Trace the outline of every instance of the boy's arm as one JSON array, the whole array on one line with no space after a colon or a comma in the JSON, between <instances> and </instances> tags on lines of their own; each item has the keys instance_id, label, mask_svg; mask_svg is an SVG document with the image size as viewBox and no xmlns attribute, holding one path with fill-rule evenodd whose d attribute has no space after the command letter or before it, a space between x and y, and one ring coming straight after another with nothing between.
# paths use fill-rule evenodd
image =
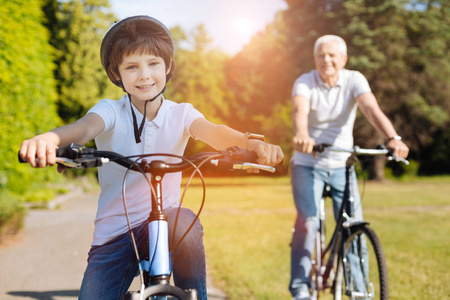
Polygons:
<instances>
[{"instance_id":1,"label":"boy's arm","mask_svg":"<svg viewBox=\"0 0 450 300\"><path fill-rule=\"evenodd\" d=\"M56 128L48 132L36 136L30 139L23 141L19 153L23 160L30 163L31 167L44 167L48 165L54 165L56 161L56 150L60 145L64 146L71 143L85 144L94 138L101 132L102 132L105 126L103 119L98 115L94 113L90 113L71 124Z\"/></svg>"},{"instance_id":2,"label":"boy's arm","mask_svg":"<svg viewBox=\"0 0 450 300\"><path fill-rule=\"evenodd\" d=\"M280 147L275 145L269 144L259 140L252 139L248 139L246 135L242 133L224 125L217 125L210 122L203 118L198 118L191 124L190 129L191 134L196 138L197 138L213 147L214 149L221 150L234 146L238 146L256 153L258 157L258 163L268 165L274 165L282 162L284 156Z\"/></svg>"}]
</instances>

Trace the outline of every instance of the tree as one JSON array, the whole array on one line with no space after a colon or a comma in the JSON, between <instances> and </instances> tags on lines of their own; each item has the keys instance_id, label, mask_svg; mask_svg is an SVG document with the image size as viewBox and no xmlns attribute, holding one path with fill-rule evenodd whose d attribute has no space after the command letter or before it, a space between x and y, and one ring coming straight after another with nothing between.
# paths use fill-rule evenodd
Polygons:
<instances>
[{"instance_id":1,"label":"tree","mask_svg":"<svg viewBox=\"0 0 450 300\"><path fill-rule=\"evenodd\" d=\"M257 33L252 39L250 43L227 64L227 75L229 84L235 96L232 113L235 118L229 121L236 127L244 131L253 131L265 134L270 142L281 145L287 157L284 163L284 173L289 167L289 156L293 150L291 145L292 133L290 114L290 99L293 82L300 74L311 70L315 66L312 62L312 50L315 39L326 32L331 26L324 13L329 9L328 1L321 1L286 1L290 7L286 10L278 13L273 23L267 26L264 31Z\"/></svg>"},{"instance_id":2,"label":"tree","mask_svg":"<svg viewBox=\"0 0 450 300\"><path fill-rule=\"evenodd\" d=\"M99 56L100 46L103 35L116 18L109 10L109 0L73 0L61 2L54 0L47 0L46 7L47 19L46 26L53 31L51 43L55 48L54 60L57 67L55 71L55 78L57 82L58 102L58 113L65 122L73 122L82 116L101 99L106 97L114 99L120 98L123 92L111 83L102 67Z\"/></svg>"},{"instance_id":3,"label":"tree","mask_svg":"<svg viewBox=\"0 0 450 300\"><path fill-rule=\"evenodd\" d=\"M409 10L405 8L405 2L393 1L375 1L349 0L342 3L342 8L333 13L332 17L337 25L337 34L343 36L349 44L349 68L360 70L368 79L374 93L379 101L382 108L411 148L413 158L422 160L421 154L423 149L434 142L432 138L435 132L448 124L450 109L448 105L449 89L448 77L450 73L448 54L449 44L448 39L449 23L442 6L431 5L425 10ZM358 118L355 130L355 142L363 146L385 143L384 137L376 134L363 118ZM379 179L384 177L384 160L374 160L373 177Z\"/></svg>"},{"instance_id":4,"label":"tree","mask_svg":"<svg viewBox=\"0 0 450 300\"><path fill-rule=\"evenodd\" d=\"M421 6L407 11L403 20L409 44L405 59L410 67L409 77L410 95L408 106L404 112L410 121L407 125L411 128L411 139L417 147L416 154L417 159L421 161L419 172L426 174L435 174L450 173L450 158L449 154L450 140L450 133L448 129L450 124L450 42L450 3L446 1L421 1Z\"/></svg>"},{"instance_id":5,"label":"tree","mask_svg":"<svg viewBox=\"0 0 450 300\"><path fill-rule=\"evenodd\" d=\"M229 115L229 99L231 99L231 95L226 85L226 79L224 71L225 63L228 58L225 54L219 51L209 49L211 41L207 34L203 25L200 25L187 36L179 26L171 29L172 34L176 48L175 59L175 76L169 84L165 96L178 102L188 102L204 114L207 119L213 122L223 123L224 118ZM195 149L190 151L200 151L203 145L196 144L191 146Z\"/></svg>"},{"instance_id":6,"label":"tree","mask_svg":"<svg viewBox=\"0 0 450 300\"><path fill-rule=\"evenodd\" d=\"M331 1L287 0L288 9L279 13L273 24L253 38L250 44L231 60L227 67L227 76L236 98L233 103L234 113L239 119L233 121L243 127L267 130L275 141L281 143L286 154L293 153L290 143L291 131L290 124L285 120L288 115L290 94L293 82L301 74L314 68L312 49L315 40L323 34L336 34L342 36L347 42L349 57L347 68L361 71L367 78L383 110L411 148L412 159L424 160L422 153L432 148L441 152L449 142L446 132L449 120L449 35L448 1L422 1L421 9L409 9L406 1L380 0L375 1L363 0ZM384 138L376 132L359 113L355 126L355 144L370 147L386 142ZM384 160L377 160L372 169L373 178L384 178ZM448 157L448 153L441 153L438 157ZM246 117L252 115L252 119L248 122ZM437 142L440 146L432 147Z\"/></svg>"}]
</instances>

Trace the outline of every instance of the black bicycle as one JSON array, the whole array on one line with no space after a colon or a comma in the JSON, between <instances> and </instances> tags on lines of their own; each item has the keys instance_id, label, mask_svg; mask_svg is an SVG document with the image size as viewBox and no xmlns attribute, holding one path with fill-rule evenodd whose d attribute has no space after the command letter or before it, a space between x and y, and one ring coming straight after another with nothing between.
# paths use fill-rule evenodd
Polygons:
<instances>
[{"instance_id":1,"label":"black bicycle","mask_svg":"<svg viewBox=\"0 0 450 300\"><path fill-rule=\"evenodd\" d=\"M313 147L316 152L330 151L351 153L346 162L346 183L343 198L335 228L330 241L326 245L325 226L325 200L329 195L329 186L325 186L319 209L320 226L316 236L315 249L312 259L311 286L313 299L318 299L321 294L329 288L335 300L346 299L388 299L389 294L387 266L381 243L375 232L366 221L359 221L354 219L353 194L355 190L351 178L352 169L359 155L384 155L390 160L394 159L409 164L407 160L394 157L391 150L381 146L376 149L363 149L356 146L351 149L343 149L324 144L320 144Z\"/></svg>"},{"instance_id":2,"label":"black bicycle","mask_svg":"<svg viewBox=\"0 0 450 300\"><path fill-rule=\"evenodd\" d=\"M171 255L187 234L198 218L205 200L205 183L200 168L206 165L234 170L245 170L254 169L275 172L275 168L270 166L256 164L256 154L235 146L224 151L200 153L189 158L176 155L163 153L147 154L126 157L114 152L93 150L93 148L86 148L76 144L71 144L63 148L58 149L57 158L57 163L70 168L82 169L96 167L100 167L104 164L114 162L128 169L125 175L124 182L129 171L136 171L142 173L150 185L152 192L152 209L149 215L148 223L149 231L149 261L144 261L139 256L128 215L125 189L123 193L124 208L128 223L130 235L136 256L139 266L140 290L136 292L128 292L123 298L128 300L147 299L169 299L192 300L198 299L198 294L196 290L183 290L171 284ZM169 250L167 218L162 208L162 180L165 174L184 171L190 169L194 169L186 184L185 192L191 181L197 174L201 179L203 187L203 199L196 218L175 246ZM161 157L168 157L167 161L161 160ZM150 174L150 181L145 174ZM19 160L23 162L20 156Z\"/></svg>"}]
</instances>

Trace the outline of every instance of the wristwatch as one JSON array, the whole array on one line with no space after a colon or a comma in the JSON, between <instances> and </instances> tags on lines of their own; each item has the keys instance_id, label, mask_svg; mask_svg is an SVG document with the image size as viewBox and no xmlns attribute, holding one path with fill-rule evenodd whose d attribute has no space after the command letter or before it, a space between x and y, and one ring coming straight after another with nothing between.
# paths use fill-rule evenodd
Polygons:
<instances>
[{"instance_id":1,"label":"wristwatch","mask_svg":"<svg viewBox=\"0 0 450 300\"><path fill-rule=\"evenodd\" d=\"M245 141L245 148L248 149L248 145L247 147L248 141L250 139L254 139L259 140L264 142L265 140L265 139L264 135L256 134L248 132L246 132L245 135L246 140Z\"/></svg>"},{"instance_id":2,"label":"wristwatch","mask_svg":"<svg viewBox=\"0 0 450 300\"><path fill-rule=\"evenodd\" d=\"M392 140L400 140L398 141L402 140L401 136L395 136L388 138L388 142Z\"/></svg>"}]
</instances>

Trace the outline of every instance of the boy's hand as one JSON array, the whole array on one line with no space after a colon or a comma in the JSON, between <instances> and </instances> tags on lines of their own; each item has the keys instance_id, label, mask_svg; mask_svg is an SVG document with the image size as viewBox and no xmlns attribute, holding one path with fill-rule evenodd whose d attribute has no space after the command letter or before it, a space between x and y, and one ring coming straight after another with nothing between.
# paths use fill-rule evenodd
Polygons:
<instances>
[{"instance_id":1,"label":"boy's hand","mask_svg":"<svg viewBox=\"0 0 450 300\"><path fill-rule=\"evenodd\" d=\"M39 168L43 168L48 165L53 166L56 162L56 150L58 146L52 142L46 139L39 136L37 136L31 139L23 141L20 149L19 154L23 160L29 163L32 167Z\"/></svg>"},{"instance_id":2,"label":"boy's hand","mask_svg":"<svg viewBox=\"0 0 450 300\"><path fill-rule=\"evenodd\" d=\"M248 140L248 150L255 152L258 157L257 163L266 165L273 166L282 162L284 158L284 155L281 148L279 146L267 143L257 140Z\"/></svg>"}]
</instances>

